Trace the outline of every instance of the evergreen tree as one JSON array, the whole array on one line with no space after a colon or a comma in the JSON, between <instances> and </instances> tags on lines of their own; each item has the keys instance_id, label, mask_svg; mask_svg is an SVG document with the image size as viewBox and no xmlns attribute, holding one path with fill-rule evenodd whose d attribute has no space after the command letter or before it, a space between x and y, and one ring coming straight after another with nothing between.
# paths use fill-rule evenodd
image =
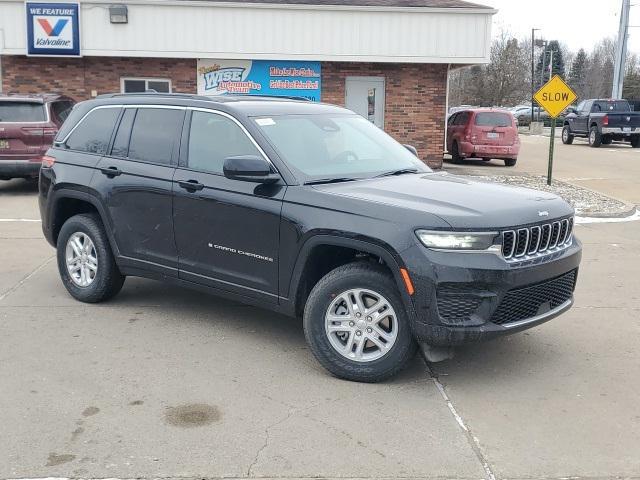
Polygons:
<instances>
[{"instance_id":1,"label":"evergreen tree","mask_svg":"<svg viewBox=\"0 0 640 480\"><path fill-rule=\"evenodd\" d=\"M585 50L581 48L576 55L571 65L570 71L567 79L568 83L574 90L580 99L585 99L585 88L587 76L588 58Z\"/></svg>"},{"instance_id":2,"label":"evergreen tree","mask_svg":"<svg viewBox=\"0 0 640 480\"><path fill-rule=\"evenodd\" d=\"M553 58L551 72L551 77L557 74L564 78L565 74L565 66L563 53L557 40L553 40L548 42L543 52L539 57L536 68L536 81L539 87L540 86L548 81L550 77L549 72L549 62L552 56ZM544 64L544 74L543 71L543 62ZM550 55L552 51L554 55Z\"/></svg>"}]
</instances>

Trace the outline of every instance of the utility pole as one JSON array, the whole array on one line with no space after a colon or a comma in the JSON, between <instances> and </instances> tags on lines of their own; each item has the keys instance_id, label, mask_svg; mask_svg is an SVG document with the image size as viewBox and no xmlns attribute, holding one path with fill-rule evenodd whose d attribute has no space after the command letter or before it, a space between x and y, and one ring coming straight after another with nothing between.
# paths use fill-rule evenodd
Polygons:
<instances>
[{"instance_id":1,"label":"utility pole","mask_svg":"<svg viewBox=\"0 0 640 480\"><path fill-rule=\"evenodd\" d=\"M550 50L550 54L549 71L549 81L552 77L553 73L553 58L554 50Z\"/></svg>"},{"instance_id":2,"label":"utility pole","mask_svg":"<svg viewBox=\"0 0 640 480\"><path fill-rule=\"evenodd\" d=\"M630 0L622 0L622 4L619 29L615 55L614 78L613 77L612 96L613 99L618 99L622 98L623 86L625 71L627 48L627 42L629 23Z\"/></svg>"},{"instance_id":3,"label":"utility pole","mask_svg":"<svg viewBox=\"0 0 640 480\"><path fill-rule=\"evenodd\" d=\"M531 125L534 120L534 103L535 83L534 79L535 73L534 63L535 35L535 31L540 30L532 27L531 34L531 114L529 127L531 131Z\"/></svg>"}]
</instances>

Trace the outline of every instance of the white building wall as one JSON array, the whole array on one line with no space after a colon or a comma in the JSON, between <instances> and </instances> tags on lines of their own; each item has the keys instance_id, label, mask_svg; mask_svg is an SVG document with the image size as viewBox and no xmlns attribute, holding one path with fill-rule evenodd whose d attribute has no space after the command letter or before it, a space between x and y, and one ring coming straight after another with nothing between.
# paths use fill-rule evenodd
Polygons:
<instances>
[{"instance_id":1,"label":"white building wall","mask_svg":"<svg viewBox=\"0 0 640 480\"><path fill-rule=\"evenodd\" d=\"M81 1L81 42L83 56L260 59L393 62L445 63L463 64L488 62L491 33L491 18L495 11L490 9L462 9L345 7L239 4L193 1L138 0L127 3L129 11L129 24L115 25L109 22L108 3L95 0ZM25 6L23 1L0 0L0 53L22 55L26 50Z\"/></svg>"}]
</instances>

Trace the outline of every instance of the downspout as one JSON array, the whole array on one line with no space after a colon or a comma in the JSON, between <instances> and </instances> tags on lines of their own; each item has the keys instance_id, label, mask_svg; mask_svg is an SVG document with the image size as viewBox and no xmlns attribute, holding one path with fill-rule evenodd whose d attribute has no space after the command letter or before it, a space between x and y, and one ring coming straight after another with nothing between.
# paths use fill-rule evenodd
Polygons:
<instances>
[{"instance_id":1,"label":"downspout","mask_svg":"<svg viewBox=\"0 0 640 480\"><path fill-rule=\"evenodd\" d=\"M450 62L447 66L446 90L445 103L444 126L444 134L443 155L444 158L444 152L448 151L447 150L447 122L449 106L449 98L450 76L450 72L451 66Z\"/></svg>"},{"instance_id":2,"label":"downspout","mask_svg":"<svg viewBox=\"0 0 640 480\"><path fill-rule=\"evenodd\" d=\"M3 56L2 54L4 50L5 46L5 42L4 29L0 29L0 94L4 92L3 87L3 75L2 62Z\"/></svg>"}]
</instances>

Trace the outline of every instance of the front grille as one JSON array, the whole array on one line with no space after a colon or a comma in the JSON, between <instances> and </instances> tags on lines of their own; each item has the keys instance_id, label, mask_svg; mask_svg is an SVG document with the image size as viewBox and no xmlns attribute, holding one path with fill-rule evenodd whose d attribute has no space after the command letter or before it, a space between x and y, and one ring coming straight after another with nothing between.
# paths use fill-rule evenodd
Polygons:
<instances>
[{"instance_id":1,"label":"front grille","mask_svg":"<svg viewBox=\"0 0 640 480\"><path fill-rule=\"evenodd\" d=\"M502 231L502 254L505 259L514 261L542 255L568 247L571 243L573 227L573 218L570 218L539 225L513 230Z\"/></svg>"},{"instance_id":2,"label":"front grille","mask_svg":"<svg viewBox=\"0 0 640 480\"><path fill-rule=\"evenodd\" d=\"M574 270L559 277L540 283L526 287L511 290L506 293L498 307L491 318L491 322L498 324L506 324L531 318L539 314L541 306L547 304L549 310L556 308L571 298L575 287L577 271Z\"/></svg>"}]
</instances>

